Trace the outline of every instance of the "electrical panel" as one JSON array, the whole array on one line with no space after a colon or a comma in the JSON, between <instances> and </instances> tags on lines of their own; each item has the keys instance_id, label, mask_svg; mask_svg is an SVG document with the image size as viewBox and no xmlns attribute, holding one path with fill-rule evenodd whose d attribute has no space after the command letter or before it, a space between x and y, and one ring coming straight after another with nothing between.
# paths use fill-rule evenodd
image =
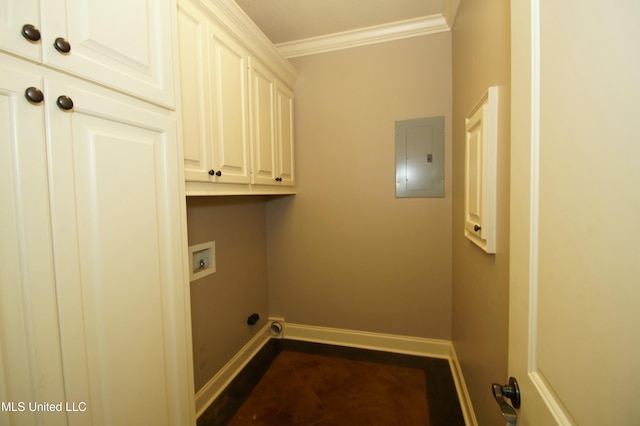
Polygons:
<instances>
[{"instance_id":1,"label":"electrical panel","mask_svg":"<svg viewBox=\"0 0 640 426\"><path fill-rule=\"evenodd\" d=\"M395 122L396 181L396 198L439 197L444 197L444 117L428 117Z\"/></svg>"}]
</instances>

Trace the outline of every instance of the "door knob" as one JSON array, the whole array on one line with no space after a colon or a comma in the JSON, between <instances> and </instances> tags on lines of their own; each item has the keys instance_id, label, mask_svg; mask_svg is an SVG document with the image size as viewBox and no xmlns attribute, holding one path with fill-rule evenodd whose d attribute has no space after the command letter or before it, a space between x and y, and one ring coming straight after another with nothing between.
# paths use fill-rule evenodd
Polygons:
<instances>
[{"instance_id":1,"label":"door knob","mask_svg":"<svg viewBox=\"0 0 640 426\"><path fill-rule=\"evenodd\" d=\"M59 37L55 39L54 44L55 49L62 53L69 53L71 49L70 43L65 39L61 37Z\"/></svg>"},{"instance_id":2,"label":"door knob","mask_svg":"<svg viewBox=\"0 0 640 426\"><path fill-rule=\"evenodd\" d=\"M23 37L28 40L34 42L38 41L41 39L41 35L39 29L34 26L30 24L25 24L22 28L22 33Z\"/></svg>"},{"instance_id":3,"label":"door knob","mask_svg":"<svg viewBox=\"0 0 640 426\"><path fill-rule=\"evenodd\" d=\"M25 91L25 98L31 103L36 105L42 103L44 99L44 96L41 90L35 87L28 87Z\"/></svg>"},{"instance_id":4,"label":"door knob","mask_svg":"<svg viewBox=\"0 0 640 426\"><path fill-rule=\"evenodd\" d=\"M492 393L498 404L508 426L516 426L517 422L517 415L514 408L519 408L521 403L519 386L517 381L514 377L510 377L508 385L502 385L495 383L492 384ZM504 400L507 399L511 400L511 405Z\"/></svg>"},{"instance_id":5,"label":"door knob","mask_svg":"<svg viewBox=\"0 0 640 426\"><path fill-rule=\"evenodd\" d=\"M61 109L67 111L73 109L74 105L72 99L67 96L62 95L64 96L59 96L56 102L57 106Z\"/></svg>"}]
</instances>

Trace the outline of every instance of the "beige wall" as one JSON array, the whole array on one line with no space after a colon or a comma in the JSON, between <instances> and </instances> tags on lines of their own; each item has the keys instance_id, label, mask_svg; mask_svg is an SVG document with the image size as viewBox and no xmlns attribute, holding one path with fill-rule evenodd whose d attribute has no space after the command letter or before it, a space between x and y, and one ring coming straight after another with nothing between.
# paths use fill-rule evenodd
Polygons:
<instances>
[{"instance_id":1,"label":"beige wall","mask_svg":"<svg viewBox=\"0 0 640 426\"><path fill-rule=\"evenodd\" d=\"M291 59L299 74L295 92L297 183L297 196L267 202L270 312L293 323L434 338L450 339L451 333L451 34L443 33L434 35ZM446 170L445 198L395 199L394 121L429 116L445 116Z\"/></svg>"},{"instance_id":2,"label":"beige wall","mask_svg":"<svg viewBox=\"0 0 640 426\"><path fill-rule=\"evenodd\" d=\"M214 240L216 244L216 273L191 283L191 301L195 386L196 391L209 381L248 341L258 331L265 325L268 316L265 205L262 197L188 197L187 204L188 236L190 246ZM255 312L260 315L260 322L252 327L247 325L247 317Z\"/></svg>"},{"instance_id":3,"label":"beige wall","mask_svg":"<svg viewBox=\"0 0 640 426\"><path fill-rule=\"evenodd\" d=\"M509 0L485 0L481 1L462 1L453 32L453 228L453 340L479 424L505 424L490 391L491 382L507 382L509 266L509 157L510 153L509 124L510 49ZM490 85L500 85L503 91L500 101L504 107L498 144L497 239L497 254L489 256L463 237L464 203L464 160L465 116Z\"/></svg>"}]
</instances>

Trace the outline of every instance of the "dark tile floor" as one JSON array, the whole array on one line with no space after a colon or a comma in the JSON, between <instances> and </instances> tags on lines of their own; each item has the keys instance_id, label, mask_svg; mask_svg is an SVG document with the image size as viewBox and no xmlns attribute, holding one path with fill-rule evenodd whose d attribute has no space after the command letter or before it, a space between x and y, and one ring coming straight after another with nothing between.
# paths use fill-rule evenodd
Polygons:
<instances>
[{"instance_id":1,"label":"dark tile floor","mask_svg":"<svg viewBox=\"0 0 640 426\"><path fill-rule=\"evenodd\" d=\"M447 360L288 340L271 339L198 420L198 426L287 425L325 426L334 425L403 425L456 426L464 423L449 365Z\"/></svg>"}]
</instances>

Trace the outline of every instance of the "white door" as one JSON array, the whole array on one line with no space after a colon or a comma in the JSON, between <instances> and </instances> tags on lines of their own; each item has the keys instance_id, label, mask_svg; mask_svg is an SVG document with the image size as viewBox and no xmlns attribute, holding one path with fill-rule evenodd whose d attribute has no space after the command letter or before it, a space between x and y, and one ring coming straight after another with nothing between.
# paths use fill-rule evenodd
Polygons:
<instances>
[{"instance_id":1,"label":"white door","mask_svg":"<svg viewBox=\"0 0 640 426\"><path fill-rule=\"evenodd\" d=\"M509 375L518 378L523 402L518 412L518 425L630 425L639 423L640 357L640 171L640 142L637 129L640 112L640 56L638 52L640 3L635 0L604 2L592 0L517 0L512 2L512 27L511 258Z\"/></svg>"},{"instance_id":2,"label":"white door","mask_svg":"<svg viewBox=\"0 0 640 426\"><path fill-rule=\"evenodd\" d=\"M157 113L127 99L71 79L48 81L46 99L49 136L50 191L55 269L66 396L67 403L85 404L86 411L67 413L72 425L107 424L119 425L132 424L174 425L192 423L193 390L190 381L188 308L185 303L188 292L183 269L182 214L176 121L165 112ZM61 94L73 100L73 109L66 111L55 106Z\"/></svg>"}]
</instances>

